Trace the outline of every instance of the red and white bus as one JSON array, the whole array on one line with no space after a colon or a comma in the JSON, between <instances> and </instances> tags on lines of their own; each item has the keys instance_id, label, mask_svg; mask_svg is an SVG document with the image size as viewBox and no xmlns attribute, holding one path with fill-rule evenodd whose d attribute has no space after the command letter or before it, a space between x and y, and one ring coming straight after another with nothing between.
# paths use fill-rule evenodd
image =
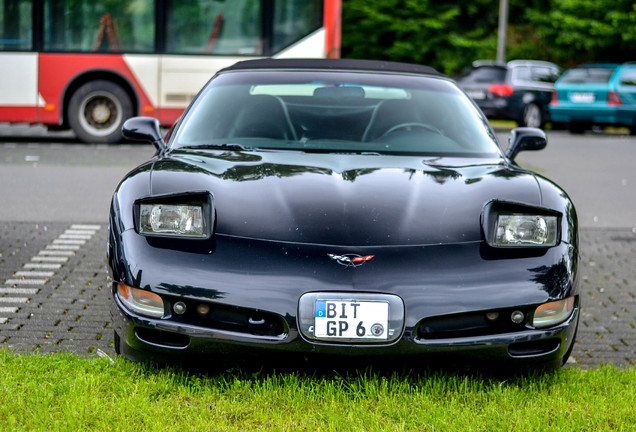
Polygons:
<instances>
[{"instance_id":1,"label":"red and white bus","mask_svg":"<svg viewBox=\"0 0 636 432\"><path fill-rule=\"evenodd\" d=\"M341 0L0 0L0 122L40 123L55 129L71 128L82 141L111 143L121 140L120 127L129 116L141 115L154 117L168 127L176 121L192 98L217 70L243 59L267 56L283 58L339 57Z\"/></svg>"}]
</instances>

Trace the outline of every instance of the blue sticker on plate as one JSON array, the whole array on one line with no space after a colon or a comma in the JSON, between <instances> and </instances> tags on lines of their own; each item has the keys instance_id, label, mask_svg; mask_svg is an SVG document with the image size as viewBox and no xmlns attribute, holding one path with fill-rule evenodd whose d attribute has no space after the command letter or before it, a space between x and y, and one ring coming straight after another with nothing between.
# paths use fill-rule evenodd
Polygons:
<instances>
[{"instance_id":1,"label":"blue sticker on plate","mask_svg":"<svg viewBox=\"0 0 636 432\"><path fill-rule=\"evenodd\" d=\"M315 304L315 317L319 317L321 318L326 317L326 301L324 300L317 300Z\"/></svg>"}]
</instances>

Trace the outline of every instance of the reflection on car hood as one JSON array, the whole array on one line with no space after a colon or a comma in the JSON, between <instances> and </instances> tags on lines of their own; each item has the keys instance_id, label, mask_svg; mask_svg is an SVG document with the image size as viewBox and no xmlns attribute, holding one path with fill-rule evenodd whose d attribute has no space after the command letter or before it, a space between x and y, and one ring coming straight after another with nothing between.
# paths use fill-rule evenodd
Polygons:
<instances>
[{"instance_id":1,"label":"reflection on car hood","mask_svg":"<svg viewBox=\"0 0 636 432\"><path fill-rule=\"evenodd\" d=\"M173 153L155 164L152 176L152 192L158 195L182 186L184 190L210 190L215 200L217 234L279 241L352 246L417 245L477 241L481 240L480 215L484 204L495 198L540 205L540 192L533 175L521 170L514 170L504 165L501 159L481 159L341 154L311 154L291 152L253 152L192 151Z\"/></svg>"}]
</instances>

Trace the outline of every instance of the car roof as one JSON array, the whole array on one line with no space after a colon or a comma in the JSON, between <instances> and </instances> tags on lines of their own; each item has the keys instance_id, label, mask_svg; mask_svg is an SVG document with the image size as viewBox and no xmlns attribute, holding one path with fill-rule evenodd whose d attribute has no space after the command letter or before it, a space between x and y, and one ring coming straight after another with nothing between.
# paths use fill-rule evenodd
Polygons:
<instances>
[{"instance_id":1,"label":"car roof","mask_svg":"<svg viewBox=\"0 0 636 432\"><path fill-rule=\"evenodd\" d=\"M475 68L486 67L496 67L505 69L507 66L505 63L499 62L495 60L475 60L471 65L471 67Z\"/></svg>"},{"instance_id":2,"label":"car roof","mask_svg":"<svg viewBox=\"0 0 636 432\"><path fill-rule=\"evenodd\" d=\"M539 60L512 60L507 63L508 67L523 66L529 66L550 67L560 69L559 66L551 62Z\"/></svg>"},{"instance_id":3,"label":"car roof","mask_svg":"<svg viewBox=\"0 0 636 432\"><path fill-rule=\"evenodd\" d=\"M487 67L495 67L504 68L522 66L537 66L550 67L560 69L560 67L554 63L540 60L512 60L505 63L494 60L477 60L472 63L472 68Z\"/></svg>"},{"instance_id":4,"label":"car roof","mask_svg":"<svg viewBox=\"0 0 636 432\"><path fill-rule=\"evenodd\" d=\"M430 66L396 62L373 60L347 59L282 59L262 58L264 59L247 60L238 62L231 66L223 69L219 72L242 70L267 69L277 69L281 70L286 69L329 70L350 70L372 72L392 72L447 77Z\"/></svg>"},{"instance_id":5,"label":"car roof","mask_svg":"<svg viewBox=\"0 0 636 432\"><path fill-rule=\"evenodd\" d=\"M570 68L573 69L585 69L590 68L609 69L614 69L620 66L620 64L610 63L597 63L595 64L583 64Z\"/></svg>"}]
</instances>

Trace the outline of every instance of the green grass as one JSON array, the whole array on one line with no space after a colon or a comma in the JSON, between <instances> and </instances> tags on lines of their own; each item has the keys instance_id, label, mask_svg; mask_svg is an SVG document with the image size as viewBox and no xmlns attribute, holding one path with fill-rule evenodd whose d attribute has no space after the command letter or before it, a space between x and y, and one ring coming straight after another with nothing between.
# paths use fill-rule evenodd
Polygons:
<instances>
[{"instance_id":1,"label":"green grass","mask_svg":"<svg viewBox=\"0 0 636 432\"><path fill-rule=\"evenodd\" d=\"M179 369L159 369L118 359L112 364L108 359L86 358L70 355L15 355L0 349L0 429L4 431L145 431L213 431L217 430L328 431L571 431L636 430L636 368L622 369L603 367L597 370L566 369L544 374L529 374L503 378L435 371L422 371L415 375L403 373L382 374L369 372L342 376L338 373L312 374L300 372L276 373L231 371L205 375L185 372Z\"/></svg>"},{"instance_id":2,"label":"green grass","mask_svg":"<svg viewBox=\"0 0 636 432\"><path fill-rule=\"evenodd\" d=\"M493 128L497 130L511 130L517 127L518 127L517 123L513 121L503 120L489 120L490 123Z\"/></svg>"}]
</instances>

